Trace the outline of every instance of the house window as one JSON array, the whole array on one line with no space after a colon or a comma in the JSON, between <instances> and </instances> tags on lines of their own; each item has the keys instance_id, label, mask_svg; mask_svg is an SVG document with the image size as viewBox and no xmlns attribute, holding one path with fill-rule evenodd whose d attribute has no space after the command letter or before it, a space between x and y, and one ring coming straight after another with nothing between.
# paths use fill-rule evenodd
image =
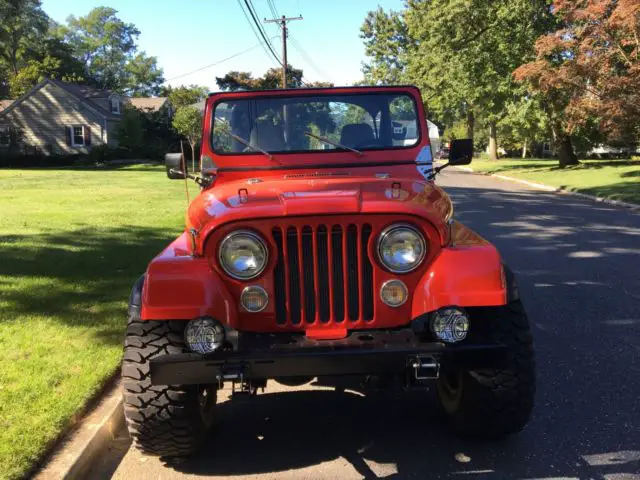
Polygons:
<instances>
[{"instance_id":1,"label":"house window","mask_svg":"<svg viewBox=\"0 0 640 480\"><path fill-rule=\"evenodd\" d=\"M85 135L84 126L72 126L71 129L72 146L85 146Z\"/></svg>"},{"instance_id":2,"label":"house window","mask_svg":"<svg viewBox=\"0 0 640 480\"><path fill-rule=\"evenodd\" d=\"M10 146L10 134L9 127L7 126L0 126L0 147L6 147Z\"/></svg>"},{"instance_id":3,"label":"house window","mask_svg":"<svg viewBox=\"0 0 640 480\"><path fill-rule=\"evenodd\" d=\"M115 98L110 98L111 113L116 114L120 114L120 104L119 99Z\"/></svg>"}]
</instances>

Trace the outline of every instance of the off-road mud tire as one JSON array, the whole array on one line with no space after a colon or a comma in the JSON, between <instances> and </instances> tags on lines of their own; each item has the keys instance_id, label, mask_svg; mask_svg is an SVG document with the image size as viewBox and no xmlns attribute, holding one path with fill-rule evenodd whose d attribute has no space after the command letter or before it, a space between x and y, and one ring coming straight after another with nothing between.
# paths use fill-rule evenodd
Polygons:
<instances>
[{"instance_id":1,"label":"off-road mud tire","mask_svg":"<svg viewBox=\"0 0 640 480\"><path fill-rule=\"evenodd\" d=\"M521 301L515 300L505 306L478 309L476 321L489 321L487 334L490 339L508 346L506 368L461 371L453 374L457 379L457 388L453 395L450 386L452 377L445 374L436 382L440 403L451 421L456 432L463 436L495 439L521 431L530 418L534 403L536 377L533 341L528 320ZM471 323L475 315L471 312Z\"/></svg>"},{"instance_id":2,"label":"off-road mud tire","mask_svg":"<svg viewBox=\"0 0 640 480\"><path fill-rule=\"evenodd\" d=\"M132 314L129 320L125 339L122 372L125 416L129 432L137 448L145 453L166 457L181 457L190 455L198 449L205 439L212 422L216 399L215 395L216 391L212 386L177 386L151 385L149 362L152 358L164 355L186 352L183 341L184 321L140 321L136 315Z\"/></svg>"}]
</instances>

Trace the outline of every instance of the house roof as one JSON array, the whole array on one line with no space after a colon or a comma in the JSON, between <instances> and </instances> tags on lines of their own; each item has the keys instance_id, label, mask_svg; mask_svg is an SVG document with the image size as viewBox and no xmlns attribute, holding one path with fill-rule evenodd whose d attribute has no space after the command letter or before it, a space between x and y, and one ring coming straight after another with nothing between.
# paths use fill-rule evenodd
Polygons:
<instances>
[{"instance_id":1,"label":"house roof","mask_svg":"<svg viewBox=\"0 0 640 480\"><path fill-rule=\"evenodd\" d=\"M108 90L100 90L89 86L64 82L58 80L46 79L51 83L63 89L80 100L86 103L101 114L107 118L115 119L120 117L107 110L92 100L92 99L107 98L114 94L114 93Z\"/></svg>"},{"instance_id":2,"label":"house roof","mask_svg":"<svg viewBox=\"0 0 640 480\"><path fill-rule=\"evenodd\" d=\"M134 97L130 99L131 105L140 110L144 110L150 112L157 112L164 106L168 99L165 97Z\"/></svg>"},{"instance_id":3,"label":"house roof","mask_svg":"<svg viewBox=\"0 0 640 480\"><path fill-rule=\"evenodd\" d=\"M7 108L15 101L10 99L8 100L0 100L0 112L4 111Z\"/></svg>"},{"instance_id":4,"label":"house roof","mask_svg":"<svg viewBox=\"0 0 640 480\"><path fill-rule=\"evenodd\" d=\"M0 108L0 117L6 115L34 93L46 85L51 84L67 92L76 98L87 107L102 116L108 119L119 119L120 117L115 115L92 100L99 98L107 98L114 93L107 90L99 90L88 86L73 84L56 80L45 78L18 99L13 101L8 105L4 106L4 109Z\"/></svg>"}]
</instances>

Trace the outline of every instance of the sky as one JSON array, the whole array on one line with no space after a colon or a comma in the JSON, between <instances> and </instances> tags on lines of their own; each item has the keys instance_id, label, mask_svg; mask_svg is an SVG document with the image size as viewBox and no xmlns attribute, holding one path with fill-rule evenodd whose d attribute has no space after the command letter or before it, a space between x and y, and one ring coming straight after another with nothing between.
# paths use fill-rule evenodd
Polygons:
<instances>
[{"instance_id":1,"label":"sky","mask_svg":"<svg viewBox=\"0 0 640 480\"><path fill-rule=\"evenodd\" d=\"M117 10L119 18L126 22L135 24L141 32L138 41L139 50L157 57L167 83L172 85L195 84L207 86L211 90L217 90L215 78L233 70L250 72L257 77L278 64L261 47L239 5L243 0L93 0L42 0L43 10L56 21L63 24L69 15L83 16L96 6L108 6ZM380 6L397 10L403 8L404 0L273 0L278 14L293 18L301 14L304 20L289 22L288 63L304 70L304 79L308 81L329 81L339 85L349 85L362 78L361 65L366 59L359 30L368 11ZM277 52L281 56L280 28L274 24L265 24L265 30ZM252 0L260 20L272 16L267 0ZM245 52L229 60L221 61L241 52ZM202 68L218 62L222 63L206 68Z\"/></svg>"}]
</instances>

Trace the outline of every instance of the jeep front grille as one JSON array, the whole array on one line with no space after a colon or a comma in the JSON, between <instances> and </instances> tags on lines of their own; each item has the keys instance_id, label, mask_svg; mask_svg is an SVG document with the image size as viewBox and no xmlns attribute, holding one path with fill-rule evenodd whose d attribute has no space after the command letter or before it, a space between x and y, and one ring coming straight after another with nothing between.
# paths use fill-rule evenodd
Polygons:
<instances>
[{"instance_id":1,"label":"jeep front grille","mask_svg":"<svg viewBox=\"0 0 640 480\"><path fill-rule=\"evenodd\" d=\"M372 231L371 224L338 224L277 227L271 231L278 253L278 261L274 270L276 320L279 325L311 323L319 322L325 324L332 322L344 325L345 321L372 321L374 316L373 279L373 267L368 254L368 245Z\"/></svg>"}]
</instances>

